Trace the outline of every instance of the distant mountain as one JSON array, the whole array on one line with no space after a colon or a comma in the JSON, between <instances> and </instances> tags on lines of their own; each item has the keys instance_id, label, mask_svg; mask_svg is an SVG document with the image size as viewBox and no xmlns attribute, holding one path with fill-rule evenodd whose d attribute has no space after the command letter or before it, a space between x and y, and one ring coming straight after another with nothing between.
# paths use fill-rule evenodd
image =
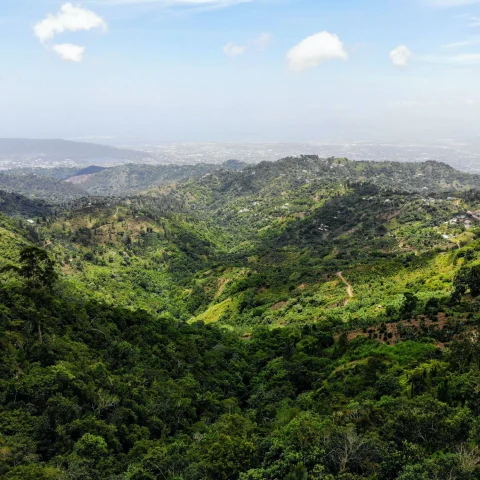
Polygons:
<instances>
[{"instance_id":1,"label":"distant mountain","mask_svg":"<svg viewBox=\"0 0 480 480\"><path fill-rule=\"evenodd\" d=\"M92 165L90 166L85 168L77 172L76 172L75 176L90 175L98 173L106 169L104 167Z\"/></svg>"},{"instance_id":2,"label":"distant mountain","mask_svg":"<svg viewBox=\"0 0 480 480\"><path fill-rule=\"evenodd\" d=\"M78 160L101 159L132 161L141 161L149 156L144 152L126 149L122 149L104 145L82 142L77 142L57 139L49 140L2 138L0 141L0 157L9 157L19 159L26 157L36 156L45 158L51 160L63 160L67 159Z\"/></svg>"},{"instance_id":3,"label":"distant mountain","mask_svg":"<svg viewBox=\"0 0 480 480\"><path fill-rule=\"evenodd\" d=\"M187 197L199 188L204 192L212 189L209 201L218 202L219 206L235 197L239 198L254 195L279 197L283 192L311 184L346 183L370 183L382 188L407 192L417 192L429 195L438 192L449 192L480 189L480 176L458 171L446 164L434 161L415 163L356 161L340 158L320 158L316 156L305 155L297 157L288 157L275 162L264 162L252 166L232 159L222 164L168 165L154 165L130 163L108 168L96 165L81 169L62 168L48 169L23 169L0 173L0 189L23 194L31 198L42 199L55 203L67 201L87 195L96 196L118 196L135 195L168 185L188 182L185 186L175 188L179 192L184 192Z\"/></svg>"},{"instance_id":4,"label":"distant mountain","mask_svg":"<svg viewBox=\"0 0 480 480\"><path fill-rule=\"evenodd\" d=\"M191 178L198 178L221 169L237 171L247 165L237 161L229 161L222 165L212 164L181 165L159 165L127 164L109 168L93 165L83 169L62 168L20 169L0 172L0 189L10 192L19 193L33 199L41 199L54 203L62 203L90 195L95 196L122 196L136 194L161 186L172 184Z\"/></svg>"},{"instance_id":5,"label":"distant mountain","mask_svg":"<svg viewBox=\"0 0 480 480\"><path fill-rule=\"evenodd\" d=\"M191 178L198 178L210 173L221 170L232 171L239 171L247 165L236 160L231 160L221 165L213 164L178 165L151 165L129 164L104 169L96 173L91 174L92 170L86 169L66 181L81 185L82 189L93 195L124 195L135 194L156 187L174 183Z\"/></svg>"},{"instance_id":6,"label":"distant mountain","mask_svg":"<svg viewBox=\"0 0 480 480\"><path fill-rule=\"evenodd\" d=\"M75 186L54 178L32 174L16 174L0 173L0 189L9 192L19 193L33 199L41 199L50 202L59 203L72 200L86 195L86 192Z\"/></svg>"},{"instance_id":7,"label":"distant mountain","mask_svg":"<svg viewBox=\"0 0 480 480\"><path fill-rule=\"evenodd\" d=\"M94 166L90 166L77 172L72 176L64 180L68 182L76 185L85 183L90 177L96 174L105 170L105 167Z\"/></svg>"},{"instance_id":8,"label":"distant mountain","mask_svg":"<svg viewBox=\"0 0 480 480\"><path fill-rule=\"evenodd\" d=\"M459 171L446 164L434 161L419 163L380 162L370 161L354 161L343 158L320 158L315 155L304 155L297 157L288 157L275 162L265 162L245 168L240 172L222 171L196 181L203 187L212 187L223 201L225 196L242 196L268 191L280 193L285 190L316 182L368 182L384 188L415 192L431 193L430 192L480 189L480 176Z\"/></svg>"},{"instance_id":9,"label":"distant mountain","mask_svg":"<svg viewBox=\"0 0 480 480\"><path fill-rule=\"evenodd\" d=\"M61 180L66 180L76 176L98 173L107 167L95 166L93 165L79 170L79 167L52 167L48 168L30 167L11 169L5 170L4 173L11 174L31 174L44 176Z\"/></svg>"},{"instance_id":10,"label":"distant mountain","mask_svg":"<svg viewBox=\"0 0 480 480\"><path fill-rule=\"evenodd\" d=\"M21 168L17 168L13 169L3 170L2 173L9 174L22 175L26 174L31 175L31 174L44 176L52 178L59 180L65 180L76 174L78 171L79 167L47 167L43 168L37 167L25 167Z\"/></svg>"}]
</instances>

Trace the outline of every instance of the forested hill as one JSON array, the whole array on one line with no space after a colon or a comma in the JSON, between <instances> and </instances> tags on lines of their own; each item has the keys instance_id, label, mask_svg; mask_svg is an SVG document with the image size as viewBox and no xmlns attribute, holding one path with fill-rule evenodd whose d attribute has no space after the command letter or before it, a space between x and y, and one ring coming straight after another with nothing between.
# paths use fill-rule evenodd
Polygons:
<instances>
[{"instance_id":1,"label":"forested hill","mask_svg":"<svg viewBox=\"0 0 480 480\"><path fill-rule=\"evenodd\" d=\"M218 185L218 190L226 195L243 195L261 192L267 189L295 188L300 185L314 181L335 182L356 182L371 183L383 188L425 193L462 190L473 188L480 189L480 175L473 175L458 171L445 164L433 161L414 163L352 161L347 159L336 158L324 159L314 156L302 156L285 158L276 162L263 162L257 165L250 166L235 174L227 172L218 172L203 179L199 183L208 187Z\"/></svg>"},{"instance_id":2,"label":"forested hill","mask_svg":"<svg viewBox=\"0 0 480 480\"><path fill-rule=\"evenodd\" d=\"M97 196L121 196L137 194L167 185L190 182L184 190L188 193L191 182L192 189L204 188L212 191L211 200L218 200L221 204L234 198L257 193L278 194L314 182L332 183L367 182L385 188L428 194L432 193L464 190L480 188L480 176L460 172L444 164L432 161L423 163L357 162L344 159L324 159L314 156L302 156L250 166L238 161L228 161L223 164L167 165L126 164L108 168L91 166L86 169L76 170L68 168L11 170L0 174L0 188L27 196L58 203L88 195Z\"/></svg>"},{"instance_id":3,"label":"forested hill","mask_svg":"<svg viewBox=\"0 0 480 480\"><path fill-rule=\"evenodd\" d=\"M41 199L54 203L59 204L86 196L121 196L137 194L155 187L178 183L187 179L198 178L215 171L240 171L246 164L232 160L220 165L216 164L172 165L159 165L127 164L108 168L96 166L91 166L81 170L69 168L59 168L19 169L0 172L0 188L9 191L22 194L34 199Z\"/></svg>"},{"instance_id":4,"label":"forested hill","mask_svg":"<svg viewBox=\"0 0 480 480\"><path fill-rule=\"evenodd\" d=\"M57 179L45 176L28 173L17 174L9 172L5 173L0 172L0 189L6 191L14 193L18 193L33 199L38 199L53 202L60 203L85 196L87 193L80 188Z\"/></svg>"},{"instance_id":5,"label":"forested hill","mask_svg":"<svg viewBox=\"0 0 480 480\"><path fill-rule=\"evenodd\" d=\"M478 179L437 163L415 164L378 163L303 157L238 169L236 165L128 197L82 198L55 207L8 192L0 195L0 233L0 478L10 480L480 480L480 349L478 339L480 320L480 197ZM132 178L125 185L140 184Z\"/></svg>"},{"instance_id":6,"label":"forested hill","mask_svg":"<svg viewBox=\"0 0 480 480\"><path fill-rule=\"evenodd\" d=\"M46 217L51 215L54 211L51 205L43 201L34 201L20 194L7 192L0 190L0 213L14 217L27 217L31 219L37 217Z\"/></svg>"},{"instance_id":7,"label":"forested hill","mask_svg":"<svg viewBox=\"0 0 480 480\"><path fill-rule=\"evenodd\" d=\"M239 162L226 162L222 164L168 165L146 165L128 164L104 169L100 171L87 174L83 172L78 173L68 181L76 184L91 195L112 195L119 196L136 194L154 187L176 183L189 178L197 178L209 173L220 170L229 171L241 170L246 164Z\"/></svg>"}]
</instances>

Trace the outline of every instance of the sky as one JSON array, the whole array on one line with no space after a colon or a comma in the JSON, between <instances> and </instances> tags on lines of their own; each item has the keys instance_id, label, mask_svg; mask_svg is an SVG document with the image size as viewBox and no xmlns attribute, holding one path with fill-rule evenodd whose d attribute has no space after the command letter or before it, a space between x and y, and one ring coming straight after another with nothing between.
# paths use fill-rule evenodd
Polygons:
<instances>
[{"instance_id":1,"label":"sky","mask_svg":"<svg viewBox=\"0 0 480 480\"><path fill-rule=\"evenodd\" d=\"M345 141L376 140L400 142L409 140L478 137L480 133L480 0L85 0L78 2L47 0L0 0L0 137L101 139L106 138L148 138L159 142L184 141Z\"/></svg>"}]
</instances>

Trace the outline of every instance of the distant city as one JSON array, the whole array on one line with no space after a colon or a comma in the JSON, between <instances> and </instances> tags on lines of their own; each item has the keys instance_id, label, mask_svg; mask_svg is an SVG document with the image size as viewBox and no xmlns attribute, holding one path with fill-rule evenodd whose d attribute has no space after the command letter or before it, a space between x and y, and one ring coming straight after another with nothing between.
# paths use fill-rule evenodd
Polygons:
<instances>
[{"instance_id":1,"label":"distant city","mask_svg":"<svg viewBox=\"0 0 480 480\"><path fill-rule=\"evenodd\" d=\"M25 140L26 144L18 144L23 140L16 140L16 147L2 148L2 142L12 142L8 139L0 139L0 170L31 168L78 167L95 164L106 166L118 165L123 163L174 164L181 165L203 163L219 164L231 158L249 163L258 163L264 161L274 161L285 157L306 154L314 154L323 157L344 157L354 160L417 162L432 160L443 162L459 170L474 173L480 173L480 145L471 142L459 143L444 141L434 144L418 144L368 143L364 142L352 143L267 143L212 143L165 143L125 146L119 148L97 144L78 142L65 142L58 150L58 140L47 141L37 141Z\"/></svg>"},{"instance_id":2,"label":"distant city","mask_svg":"<svg viewBox=\"0 0 480 480\"><path fill-rule=\"evenodd\" d=\"M172 143L153 146L146 146L141 148L161 163L191 164L200 162L209 163L220 163L228 159L235 159L251 163L257 163L263 161L274 161L285 157L303 154L314 154L323 157L344 157L354 160L417 162L432 160L446 163L457 169L469 172L480 173L480 148L468 145L447 144L431 145L426 145L359 143L231 143Z\"/></svg>"}]
</instances>

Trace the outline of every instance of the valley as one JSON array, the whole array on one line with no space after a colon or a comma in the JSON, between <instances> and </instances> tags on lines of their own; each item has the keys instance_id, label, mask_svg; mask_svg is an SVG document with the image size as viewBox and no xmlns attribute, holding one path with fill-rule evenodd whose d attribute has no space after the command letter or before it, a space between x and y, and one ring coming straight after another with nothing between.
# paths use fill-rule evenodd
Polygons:
<instances>
[{"instance_id":1,"label":"valley","mask_svg":"<svg viewBox=\"0 0 480 480\"><path fill-rule=\"evenodd\" d=\"M477 335L480 322L480 177L438 162L408 163L360 161L304 155L251 165L231 160L223 164L88 166L87 170L58 168L40 172L13 171L0 175L0 346L0 476L5 479L212 480L265 480L301 479L346 480L477 479L480 474L478 389L480 369Z\"/></svg>"}]
</instances>

